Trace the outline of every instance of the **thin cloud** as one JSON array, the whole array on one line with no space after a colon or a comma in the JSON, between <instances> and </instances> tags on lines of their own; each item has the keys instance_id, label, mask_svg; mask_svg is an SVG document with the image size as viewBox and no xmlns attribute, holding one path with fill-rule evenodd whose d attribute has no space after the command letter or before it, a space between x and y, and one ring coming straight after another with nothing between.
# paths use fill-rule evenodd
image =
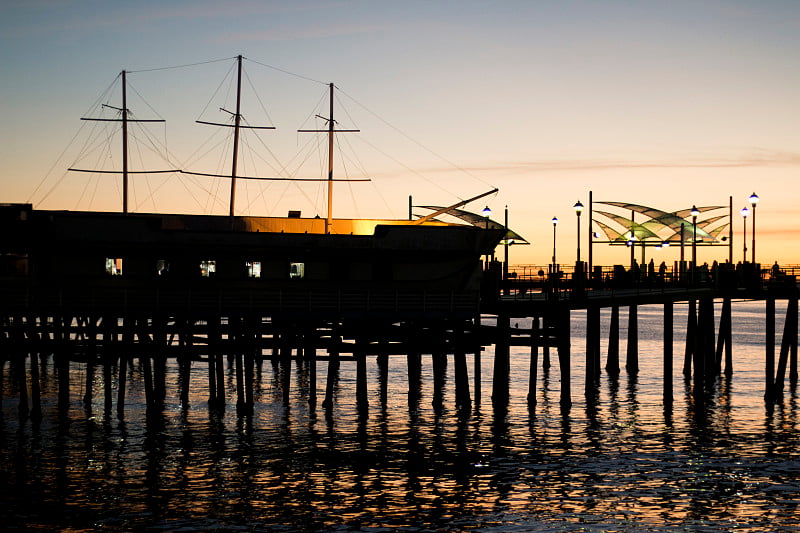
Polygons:
<instances>
[{"instance_id":1,"label":"thin cloud","mask_svg":"<svg viewBox=\"0 0 800 533\"><path fill-rule=\"evenodd\" d=\"M764 225L757 228L757 233L758 239L768 235L784 238L791 237L789 238L797 239L800 234L800 226L795 225L779 227L772 227Z\"/></svg>"},{"instance_id":2,"label":"thin cloud","mask_svg":"<svg viewBox=\"0 0 800 533\"><path fill-rule=\"evenodd\" d=\"M789 152L762 152L735 158L714 158L663 160L648 161L638 160L594 160L588 159L521 161L488 165L463 166L458 169L470 172L496 172L519 173L565 171L644 169L697 168L745 168L795 166L800 165L800 154ZM428 169L423 172L451 172L456 169L449 167L437 167Z\"/></svg>"},{"instance_id":3,"label":"thin cloud","mask_svg":"<svg viewBox=\"0 0 800 533\"><path fill-rule=\"evenodd\" d=\"M220 19L263 17L295 12L316 11L323 8L328 9L335 6L329 3L311 2L289 3L282 5L267 4L256 0L240 1L234 3L204 2L184 2L153 7L142 9L137 5L101 10L77 10L68 2L60 0L51 0L34 3L26 2L18 2L13 6L25 15L12 27L4 28L3 38L17 38L33 34L49 34L57 32L95 31L99 29L129 28L133 24L155 24L177 20L187 23L188 21L202 19ZM45 13L53 15L54 11L56 16L45 17Z\"/></svg>"},{"instance_id":4,"label":"thin cloud","mask_svg":"<svg viewBox=\"0 0 800 533\"><path fill-rule=\"evenodd\" d=\"M233 32L216 37L215 42L232 42L245 41L268 42L313 39L373 33L385 32L393 26L382 24L341 24L299 28L295 27L289 28L273 28L256 32Z\"/></svg>"}]
</instances>

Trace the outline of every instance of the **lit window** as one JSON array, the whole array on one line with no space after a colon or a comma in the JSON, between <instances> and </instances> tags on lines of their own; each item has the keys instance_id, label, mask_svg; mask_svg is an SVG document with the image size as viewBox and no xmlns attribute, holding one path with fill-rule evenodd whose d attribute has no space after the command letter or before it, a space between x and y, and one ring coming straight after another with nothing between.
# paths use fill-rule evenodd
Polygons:
<instances>
[{"instance_id":1,"label":"lit window","mask_svg":"<svg viewBox=\"0 0 800 533\"><path fill-rule=\"evenodd\" d=\"M169 262L165 260L161 259L157 261L157 274L160 276L164 276L168 274L169 272Z\"/></svg>"},{"instance_id":2,"label":"lit window","mask_svg":"<svg viewBox=\"0 0 800 533\"><path fill-rule=\"evenodd\" d=\"M292 278L302 279L304 276L304 263L290 263L290 268L289 277Z\"/></svg>"},{"instance_id":3,"label":"lit window","mask_svg":"<svg viewBox=\"0 0 800 533\"><path fill-rule=\"evenodd\" d=\"M106 269L106 273L112 276L122 276L122 265L123 261L122 258L106 258L105 269Z\"/></svg>"},{"instance_id":4,"label":"lit window","mask_svg":"<svg viewBox=\"0 0 800 533\"><path fill-rule=\"evenodd\" d=\"M248 277L255 278L261 278L261 262L255 261L251 261L246 262L247 270Z\"/></svg>"},{"instance_id":5,"label":"lit window","mask_svg":"<svg viewBox=\"0 0 800 533\"><path fill-rule=\"evenodd\" d=\"M200 262L200 270L201 276L206 277L211 277L215 274L216 268L216 260L204 260Z\"/></svg>"}]
</instances>

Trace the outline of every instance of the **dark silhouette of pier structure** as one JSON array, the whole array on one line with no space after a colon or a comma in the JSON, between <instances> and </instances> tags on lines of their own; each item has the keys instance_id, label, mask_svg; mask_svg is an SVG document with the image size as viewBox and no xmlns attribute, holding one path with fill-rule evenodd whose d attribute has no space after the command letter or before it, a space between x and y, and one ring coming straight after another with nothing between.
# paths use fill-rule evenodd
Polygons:
<instances>
[{"instance_id":1,"label":"dark silhouette of pier structure","mask_svg":"<svg viewBox=\"0 0 800 533\"><path fill-rule=\"evenodd\" d=\"M496 316L496 326L490 330L496 348L493 400L501 405L508 402L508 368L509 346L531 345L529 404L536 404L535 390L539 349L542 348L543 366L549 365L549 348L556 348L561 375L561 406L568 411L572 401L569 376L571 372L570 315L575 310L585 310L585 394L590 401L598 390L601 371L617 376L623 363L627 374L637 374L639 370L638 329L638 307L645 305L660 305L663 309L663 400L665 405L671 405L673 398L672 383L675 353L674 332L674 304L686 304L688 309L683 350L683 375L691 381L694 396L699 399L707 395L722 372L729 376L733 374L732 310L735 301L764 301L765 369L765 401L770 404L780 399L787 375L793 387L797 384L798 304L798 287L793 269L761 270L760 265L723 263L702 275L685 265L656 275L623 269L618 265L612 270L599 267L590 280L585 277L581 268L576 268L568 280L562 271L527 280L512 278L501 282L496 298L484 300L483 310ZM787 307L778 356L776 360L776 307L779 301ZM611 310L604 365L600 316L602 308ZM627 308L627 342L625 354L620 353L620 309ZM513 319L532 319L532 327L526 330L510 326ZM719 303L719 319L715 318L715 301Z\"/></svg>"},{"instance_id":2,"label":"dark silhouette of pier structure","mask_svg":"<svg viewBox=\"0 0 800 533\"><path fill-rule=\"evenodd\" d=\"M618 376L623 364L628 374L638 373L638 307L646 304L663 306L663 399L666 406L672 404L672 371L675 356L673 306L681 301L688 304L683 372L697 398L704 398L720 373L733 374L731 311L736 300L765 300L765 402L779 402L787 375L793 386L797 383L798 290L793 271L763 271L756 265L719 265L713 275L701 280L686 271L651 277L622 272L586 279L579 268L571 277L557 273L546 276L503 278L498 263L491 263L485 273L481 300L471 317L439 306L428 312L422 294L414 306L394 310L384 301L362 300L345 315L312 307L299 310L292 302L272 303L273 313L266 314L249 300L217 290L178 293L104 292L69 300L69 308L63 307L67 293L38 295L6 287L2 304L1 371L10 371L17 381L20 417L42 417L40 369L52 353L58 380L59 410L67 412L70 400L70 365L84 365L84 402L91 407L96 373L102 373L104 412L124 417L128 374L136 362L144 383L148 413L159 413L168 394L179 394L182 406L188 407L190 373L202 372L207 378L209 408L217 411L233 400L242 416L252 412L263 361L271 361L279 371L284 399L289 402L291 364L302 365L309 381L307 399L312 410L318 404L317 389L324 391L321 407L332 408L340 365L356 365L356 400L361 413L368 410L367 357L377 357L381 404L386 405L388 357L406 357L410 408L418 402L423 354L430 354L438 403L449 358L453 363L456 404L462 410L481 403L481 352L485 346L495 345L491 400L496 411L508 406L511 346L530 347L529 405L535 406L538 369L550 367L550 351L554 349L561 376L560 405L566 413L572 404L571 376L573 363L569 321L574 310L585 310L585 392L587 401L594 401L602 372ZM180 376L178 391L167 391L165 371L168 358L177 361ZM786 318L776 359L776 306L786 304ZM620 308L627 308L627 348L622 361L620 349ZM611 310L605 354L602 345L600 310ZM317 386L317 366L328 365L327 383ZM234 383L235 399L226 397L226 375ZM473 383L470 387L467 353L474 357ZM510 327L514 319L530 320L531 328ZM721 303L719 321L715 320L715 300Z\"/></svg>"},{"instance_id":3,"label":"dark silhouette of pier structure","mask_svg":"<svg viewBox=\"0 0 800 533\"><path fill-rule=\"evenodd\" d=\"M190 377L202 371L207 383L209 409L219 410L232 400L242 416L252 412L264 360L274 363L285 401L290 401L291 364L301 366L307 378L309 407L333 408L340 365L355 364L357 408L366 413L371 384L367 380L367 357L378 358L380 403L386 406L388 357L406 357L409 408L419 403L423 354L430 354L434 380L434 403L441 405L448 362L452 359L456 405L464 411L482 402L482 351L494 345L491 403L500 412L508 406L511 346L530 348L529 405L535 406L538 368L549 368L552 349L560 371L560 406L567 412L572 405L571 315L585 309L585 395L594 402L602 372L617 376L623 363L629 375L638 373L638 308L646 304L663 306L663 401L670 406L673 396L675 303L688 304L683 371L697 399L705 398L720 373L733 374L731 309L737 300L765 300L765 402L779 401L787 375L792 385L797 383L798 287L794 269L764 268L753 262L733 263L732 231L727 241L728 260L710 267L697 265L694 248L700 244L697 212L720 207L692 208L692 262L684 261L685 224L677 214L658 212L680 231L681 259L670 268L638 268L633 248L641 248L643 267L646 242L633 236L650 230L629 220L630 266L599 267L580 260L580 230L575 267L566 273L556 261L554 217L553 263L545 268L516 272L490 255L504 235L508 246L508 223L460 227L429 227L384 223L371 234L315 234L309 231L259 231L272 221L264 218L42 211L25 204L0 205L0 342L0 374L10 370L16 381L20 416L42 417L41 366L52 358L58 381L59 411L66 412L70 403L71 366L83 365L85 404L91 408L97 373L102 373L104 413L124 416L128 380L134 363L143 380L148 413L159 413L168 395L178 393L181 405L188 409ZM167 361L175 361L179 370L178 391L166 390ZM776 359L776 306L786 304L785 322ZM620 360L620 311L627 307L627 350ZM602 309L611 310L604 365L600 316ZM327 383L317 385L317 367L327 363ZM320 222L288 217L284 225ZM468 355L473 356L472 387L469 380ZM627 244L622 233L608 244ZM529 328L511 327L512 321L532 324ZM720 302L720 317L715 320L715 302Z\"/></svg>"}]
</instances>

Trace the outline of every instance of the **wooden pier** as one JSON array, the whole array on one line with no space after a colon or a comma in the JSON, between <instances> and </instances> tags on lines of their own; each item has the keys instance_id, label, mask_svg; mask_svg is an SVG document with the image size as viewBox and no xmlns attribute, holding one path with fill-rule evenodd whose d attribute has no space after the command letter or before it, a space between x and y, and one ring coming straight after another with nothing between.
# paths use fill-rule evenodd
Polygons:
<instances>
[{"instance_id":1,"label":"wooden pier","mask_svg":"<svg viewBox=\"0 0 800 533\"><path fill-rule=\"evenodd\" d=\"M776 279L748 278L743 282L721 275L713 282L662 281L658 282L600 283L578 278L568 281L557 276L531 281L494 279L488 271L479 310L472 316L425 313L423 294L416 315L405 305L402 312L364 313L341 318L314 312L260 314L254 305L230 305L233 300L219 293L216 301L230 304L217 313L211 304L165 308L164 302L152 312L131 303L142 295L116 300L96 301L72 313L49 298L45 306L19 296L3 298L0 338L0 372L11 371L17 380L20 417L42 417L40 366L52 354L59 381L59 411L69 408L70 365L85 365L85 405L91 409L95 375L102 374L104 413L124 417L128 374L135 361L143 378L148 413L159 413L168 394L179 394L181 406L188 407L190 373L202 372L207 379L209 409L219 410L232 400L241 416L253 412L255 386L264 360L282 368L284 400L289 401L291 363L304 366L311 384L307 396L310 407L333 408L337 371L343 363L356 364L356 400L361 413L369 409L366 358L376 356L380 372L380 398L386 403L388 357L406 356L410 407L418 402L423 353L431 355L435 389L440 391L449 360L454 366L456 404L462 410L481 403L481 353L485 346L495 345L491 400L496 411L508 407L511 346L530 347L529 405L535 405L538 367L549 368L551 348L556 353L561 379L560 405L567 413L572 404L571 376L573 365L570 331L571 313L586 310L584 394L595 399L601 373L620 374L622 364L629 375L638 373L638 306L659 305L663 307L663 399L666 406L673 402L672 375L675 354L673 309L676 303L688 303L683 370L696 398L704 398L721 372L733 374L731 309L738 300L765 300L764 330L766 339L764 396L767 403L779 402L786 378L797 383L798 287L792 275ZM179 368L179 391L168 391L164 380L167 360L175 360ZM620 308L628 308L626 354L620 359ZM776 306L786 305L786 317L776 358ZM600 315L603 309L611 310L604 364ZM322 399L317 398L317 365L329 365ZM236 398L227 398L225 378L231 374ZM510 327L521 318L531 322L531 328ZM468 353L474 361L472 388L469 382ZM715 316L715 301L721 302L719 321ZM377 301L394 301L384 293Z\"/></svg>"}]
</instances>

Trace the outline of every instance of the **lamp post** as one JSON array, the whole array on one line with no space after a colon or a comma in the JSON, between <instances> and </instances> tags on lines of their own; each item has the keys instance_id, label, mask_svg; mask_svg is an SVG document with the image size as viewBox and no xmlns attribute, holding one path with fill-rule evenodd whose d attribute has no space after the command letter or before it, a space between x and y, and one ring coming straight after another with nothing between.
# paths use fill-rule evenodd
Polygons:
<instances>
[{"instance_id":1,"label":"lamp post","mask_svg":"<svg viewBox=\"0 0 800 533\"><path fill-rule=\"evenodd\" d=\"M552 258L553 270L553 274L557 273L556 252L556 228L558 223L558 219L554 216L551 221L553 226L553 253Z\"/></svg>"},{"instance_id":2,"label":"lamp post","mask_svg":"<svg viewBox=\"0 0 800 533\"><path fill-rule=\"evenodd\" d=\"M635 244L636 238L635 234L631 233L631 235L627 242L630 249L630 269L632 273L634 271L635 259Z\"/></svg>"},{"instance_id":3,"label":"lamp post","mask_svg":"<svg viewBox=\"0 0 800 533\"><path fill-rule=\"evenodd\" d=\"M692 235L692 268L691 277L693 283L694 281L696 266L696 252L697 230L697 216L699 215L699 211L694 204L691 210L692 220L692 228L693 226Z\"/></svg>"},{"instance_id":4,"label":"lamp post","mask_svg":"<svg viewBox=\"0 0 800 533\"><path fill-rule=\"evenodd\" d=\"M573 207L575 209L577 220L577 255L576 264L581 262L580 243L581 241L580 236L581 232L580 219L584 205L578 200Z\"/></svg>"},{"instance_id":5,"label":"lamp post","mask_svg":"<svg viewBox=\"0 0 800 533\"><path fill-rule=\"evenodd\" d=\"M740 212L743 218L743 263L746 263L747 255L747 250L746 229L747 225L746 224L746 220L750 213L750 211L745 205Z\"/></svg>"},{"instance_id":6,"label":"lamp post","mask_svg":"<svg viewBox=\"0 0 800 533\"><path fill-rule=\"evenodd\" d=\"M752 207L752 234L751 257L751 261L754 265L756 262L755 249L756 233L755 228L756 208L759 198L755 192L749 197L749 201Z\"/></svg>"},{"instance_id":7,"label":"lamp post","mask_svg":"<svg viewBox=\"0 0 800 533\"><path fill-rule=\"evenodd\" d=\"M681 221L680 228L680 261L679 265L680 279L683 282L685 279L685 255L684 251L685 247L685 223Z\"/></svg>"},{"instance_id":8,"label":"lamp post","mask_svg":"<svg viewBox=\"0 0 800 533\"><path fill-rule=\"evenodd\" d=\"M509 275L509 248L510 244L508 234L509 216L508 207L506 204L504 212L504 252L503 275L503 281L507 282ZM506 284L504 287L504 294L509 294L509 290Z\"/></svg>"},{"instance_id":9,"label":"lamp post","mask_svg":"<svg viewBox=\"0 0 800 533\"><path fill-rule=\"evenodd\" d=\"M491 209L490 209L487 204L482 211L482 213L485 219L485 227L488 231L489 227L489 218L491 214ZM485 258L485 268L488 268L489 264L489 255L488 252Z\"/></svg>"}]
</instances>

